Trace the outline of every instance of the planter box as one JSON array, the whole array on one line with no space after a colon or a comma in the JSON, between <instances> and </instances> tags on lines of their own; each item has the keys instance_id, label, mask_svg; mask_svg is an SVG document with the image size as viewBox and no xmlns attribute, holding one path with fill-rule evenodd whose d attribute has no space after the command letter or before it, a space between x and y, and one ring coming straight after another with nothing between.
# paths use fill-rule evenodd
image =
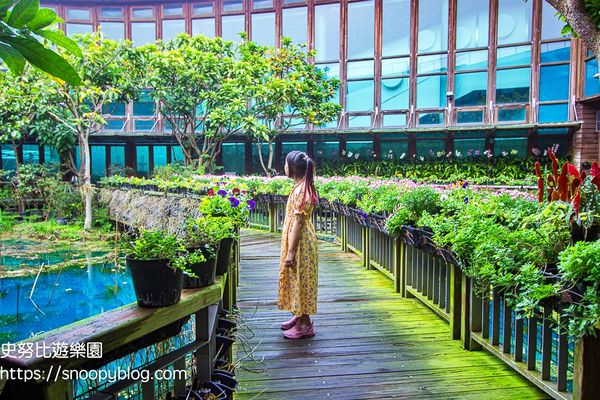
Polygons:
<instances>
[{"instance_id":1,"label":"planter box","mask_svg":"<svg viewBox=\"0 0 600 400\"><path fill-rule=\"evenodd\" d=\"M275 203L282 204L286 204L287 202L287 196L286 196L274 194L269 196L271 197L271 200Z\"/></svg>"},{"instance_id":2,"label":"planter box","mask_svg":"<svg viewBox=\"0 0 600 400\"><path fill-rule=\"evenodd\" d=\"M386 228L387 217L383 215L375 214L370 214L369 217L371 226L375 228L381 232L385 234L389 234Z\"/></svg>"},{"instance_id":3,"label":"planter box","mask_svg":"<svg viewBox=\"0 0 600 400\"><path fill-rule=\"evenodd\" d=\"M370 227L369 218L369 216L361 210L356 208L349 208L350 212L351 215L356 222L360 225L366 227Z\"/></svg>"}]
</instances>

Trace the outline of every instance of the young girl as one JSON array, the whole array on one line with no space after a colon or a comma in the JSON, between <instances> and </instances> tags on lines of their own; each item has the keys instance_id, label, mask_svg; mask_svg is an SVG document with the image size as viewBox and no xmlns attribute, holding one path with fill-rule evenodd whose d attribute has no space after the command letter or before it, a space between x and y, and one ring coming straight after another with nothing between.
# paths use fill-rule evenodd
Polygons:
<instances>
[{"instance_id":1,"label":"young girl","mask_svg":"<svg viewBox=\"0 0 600 400\"><path fill-rule=\"evenodd\" d=\"M317 202L318 197L314 184L314 163L304 152L292 151L287 155L285 163L285 172L288 177L294 179L296 183L288 199L282 237L279 277L279 290L278 309L292 311L293 318L281 325L284 337L290 339L299 339L315 336L315 331L309 315L316 314L317 304L318 268L317 237L312 222L312 211Z\"/></svg>"}]
</instances>

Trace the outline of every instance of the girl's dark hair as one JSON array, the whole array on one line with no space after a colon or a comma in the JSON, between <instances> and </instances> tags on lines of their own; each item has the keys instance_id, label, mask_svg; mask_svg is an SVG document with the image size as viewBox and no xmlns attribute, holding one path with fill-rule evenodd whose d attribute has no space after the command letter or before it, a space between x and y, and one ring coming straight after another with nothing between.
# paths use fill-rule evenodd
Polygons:
<instances>
[{"instance_id":1,"label":"girl's dark hair","mask_svg":"<svg viewBox=\"0 0 600 400\"><path fill-rule=\"evenodd\" d=\"M288 167L288 176L291 178L303 178L301 183L304 187L303 191L304 195L302 203L307 200L312 204L317 204L318 200L317 192L314 183L315 165L313 160L305 153L301 151L294 150L287 154L285 161Z\"/></svg>"}]
</instances>

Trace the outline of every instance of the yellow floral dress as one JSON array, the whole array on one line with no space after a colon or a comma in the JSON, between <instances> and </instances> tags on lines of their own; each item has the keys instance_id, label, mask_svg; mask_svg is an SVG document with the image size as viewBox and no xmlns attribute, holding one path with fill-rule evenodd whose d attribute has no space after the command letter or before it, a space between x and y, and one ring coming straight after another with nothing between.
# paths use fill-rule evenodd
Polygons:
<instances>
[{"instance_id":1,"label":"yellow floral dress","mask_svg":"<svg viewBox=\"0 0 600 400\"><path fill-rule=\"evenodd\" d=\"M313 204L307 199L302 206L302 200L304 193L301 185L297 185L288 198L286 209L286 215L283 226L279 275L278 308L282 310L289 310L296 316L316 314L317 310L318 262L317 236L312 221ZM284 263L287 255L289 232L296 215L301 215L305 222L303 226L296 253L295 266L290 268L285 267Z\"/></svg>"}]
</instances>

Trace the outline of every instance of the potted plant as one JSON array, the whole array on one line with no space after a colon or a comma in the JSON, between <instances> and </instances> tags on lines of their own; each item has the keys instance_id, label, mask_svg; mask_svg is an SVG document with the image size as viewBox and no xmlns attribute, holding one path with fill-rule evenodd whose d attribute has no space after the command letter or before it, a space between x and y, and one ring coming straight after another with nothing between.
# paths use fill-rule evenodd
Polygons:
<instances>
[{"instance_id":1,"label":"potted plant","mask_svg":"<svg viewBox=\"0 0 600 400\"><path fill-rule=\"evenodd\" d=\"M194 219L189 219L186 224L186 228L184 234L184 242L187 252L185 256L180 259L179 263L190 271L194 276L189 275L184 277L183 288L198 288L207 286L214 283L216 271L217 256L219 251L220 239L215 236L218 225L218 221L211 221L211 217L201 217Z\"/></svg>"},{"instance_id":2,"label":"potted plant","mask_svg":"<svg viewBox=\"0 0 600 400\"><path fill-rule=\"evenodd\" d=\"M160 307L172 305L179 302L181 294L183 279L183 271L175 261L184 249L177 237L161 230L154 231L143 230L136 239L127 242L126 265L130 270L138 304L141 307Z\"/></svg>"}]
</instances>

